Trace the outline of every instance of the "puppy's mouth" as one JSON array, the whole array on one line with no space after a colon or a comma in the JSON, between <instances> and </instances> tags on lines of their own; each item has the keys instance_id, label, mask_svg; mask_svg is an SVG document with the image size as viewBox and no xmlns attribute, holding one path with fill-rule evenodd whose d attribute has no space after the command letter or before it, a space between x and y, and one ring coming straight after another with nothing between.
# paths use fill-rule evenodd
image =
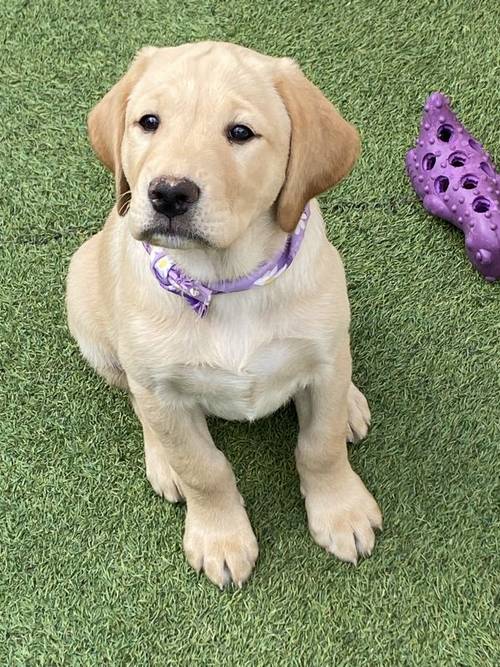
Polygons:
<instances>
[{"instance_id":1,"label":"puppy's mouth","mask_svg":"<svg viewBox=\"0 0 500 667\"><path fill-rule=\"evenodd\" d=\"M191 223L186 221L182 222L176 218L169 218L163 215L161 220L155 219L136 236L137 239L157 246L173 249L206 248L211 245L207 239L193 227Z\"/></svg>"}]
</instances>

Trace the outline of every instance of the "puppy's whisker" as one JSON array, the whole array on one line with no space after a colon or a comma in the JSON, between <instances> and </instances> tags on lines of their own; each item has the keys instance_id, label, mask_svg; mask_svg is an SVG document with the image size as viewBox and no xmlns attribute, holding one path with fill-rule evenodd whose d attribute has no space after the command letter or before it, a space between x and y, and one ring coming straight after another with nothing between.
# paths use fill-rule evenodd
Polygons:
<instances>
[{"instance_id":1,"label":"puppy's whisker","mask_svg":"<svg viewBox=\"0 0 500 667\"><path fill-rule=\"evenodd\" d=\"M126 209L130 202L131 191L130 189L120 194L118 200L118 209L119 215L123 215L122 214ZM125 197L128 197L124 202L120 204L120 200Z\"/></svg>"}]
</instances>

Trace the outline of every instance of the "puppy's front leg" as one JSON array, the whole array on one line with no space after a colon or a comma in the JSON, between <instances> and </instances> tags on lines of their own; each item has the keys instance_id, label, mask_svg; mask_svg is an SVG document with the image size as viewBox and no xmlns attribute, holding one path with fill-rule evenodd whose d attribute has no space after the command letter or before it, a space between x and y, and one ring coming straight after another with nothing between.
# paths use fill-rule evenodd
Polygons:
<instances>
[{"instance_id":1,"label":"puppy's front leg","mask_svg":"<svg viewBox=\"0 0 500 667\"><path fill-rule=\"evenodd\" d=\"M184 538L184 550L189 563L198 571L204 570L209 579L221 588L231 581L241 586L251 573L258 554L257 542L246 513L242 499L237 489L233 472L226 458L215 446L208 430L205 417L199 408L188 410L168 405L156 394L130 381L135 409L143 425L146 449L153 447L157 464L172 469L187 503L187 509Z\"/></svg>"},{"instance_id":2,"label":"puppy's front leg","mask_svg":"<svg viewBox=\"0 0 500 667\"><path fill-rule=\"evenodd\" d=\"M331 364L326 365L314 384L299 393L295 398L300 427L298 446L296 450L296 462L306 507L310 532L316 542L342 560L356 563L359 555L369 555L373 548L375 539L374 528L381 528L382 518L378 505L349 464L346 443L348 412L348 392L351 380L351 362L348 338L337 350Z\"/></svg>"}]
</instances>

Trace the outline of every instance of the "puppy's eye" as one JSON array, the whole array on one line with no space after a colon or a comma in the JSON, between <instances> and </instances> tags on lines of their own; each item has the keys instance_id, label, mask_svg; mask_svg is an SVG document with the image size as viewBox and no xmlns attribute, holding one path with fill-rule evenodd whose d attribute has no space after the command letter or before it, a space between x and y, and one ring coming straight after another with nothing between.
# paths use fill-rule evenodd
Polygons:
<instances>
[{"instance_id":1,"label":"puppy's eye","mask_svg":"<svg viewBox=\"0 0 500 667\"><path fill-rule=\"evenodd\" d=\"M158 116L151 114L147 114L142 116L138 122L141 127L147 132L155 132L159 126L160 120Z\"/></svg>"},{"instance_id":2,"label":"puppy's eye","mask_svg":"<svg viewBox=\"0 0 500 667\"><path fill-rule=\"evenodd\" d=\"M239 143L243 143L249 140L255 136L254 132L250 128L246 126L241 124L236 125L230 126L227 131L228 140Z\"/></svg>"}]
</instances>

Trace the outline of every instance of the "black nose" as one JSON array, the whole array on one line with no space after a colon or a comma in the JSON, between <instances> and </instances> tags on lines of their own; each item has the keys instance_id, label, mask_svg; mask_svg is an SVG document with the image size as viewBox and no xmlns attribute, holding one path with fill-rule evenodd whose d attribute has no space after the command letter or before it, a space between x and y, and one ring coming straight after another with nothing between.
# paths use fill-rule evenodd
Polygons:
<instances>
[{"instance_id":1,"label":"black nose","mask_svg":"<svg viewBox=\"0 0 500 667\"><path fill-rule=\"evenodd\" d=\"M174 178L160 177L151 181L148 191L149 198L155 211L170 218L181 215L187 212L190 207L199 199L200 191L197 185L190 180L186 179L179 180Z\"/></svg>"}]
</instances>

